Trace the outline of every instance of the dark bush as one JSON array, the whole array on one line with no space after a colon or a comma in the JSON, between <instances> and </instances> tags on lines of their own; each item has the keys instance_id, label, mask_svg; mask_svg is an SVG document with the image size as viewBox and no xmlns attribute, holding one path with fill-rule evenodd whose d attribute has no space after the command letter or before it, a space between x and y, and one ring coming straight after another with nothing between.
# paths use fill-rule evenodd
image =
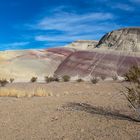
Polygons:
<instances>
[{"instance_id":1,"label":"dark bush","mask_svg":"<svg viewBox=\"0 0 140 140\"><path fill-rule=\"evenodd\" d=\"M9 82L10 80L10 83L12 83L14 82L14 78L10 78Z\"/></svg>"},{"instance_id":2,"label":"dark bush","mask_svg":"<svg viewBox=\"0 0 140 140\"><path fill-rule=\"evenodd\" d=\"M101 78L103 81L107 78L106 77L105 75L102 75Z\"/></svg>"},{"instance_id":3,"label":"dark bush","mask_svg":"<svg viewBox=\"0 0 140 140\"><path fill-rule=\"evenodd\" d=\"M91 82L94 84L98 83L99 80L95 77L91 79Z\"/></svg>"},{"instance_id":4,"label":"dark bush","mask_svg":"<svg viewBox=\"0 0 140 140\"><path fill-rule=\"evenodd\" d=\"M64 82L66 82L70 81L70 76L66 75L65 74L62 78Z\"/></svg>"},{"instance_id":5,"label":"dark bush","mask_svg":"<svg viewBox=\"0 0 140 140\"><path fill-rule=\"evenodd\" d=\"M0 84L3 88L7 83L8 85L8 81L5 79L1 79L0 82Z\"/></svg>"},{"instance_id":6,"label":"dark bush","mask_svg":"<svg viewBox=\"0 0 140 140\"><path fill-rule=\"evenodd\" d=\"M58 77L56 77L55 76L54 81L59 82L60 81Z\"/></svg>"},{"instance_id":7,"label":"dark bush","mask_svg":"<svg viewBox=\"0 0 140 140\"><path fill-rule=\"evenodd\" d=\"M118 80L118 76L114 75L116 76L112 76L112 78L115 82L116 81Z\"/></svg>"},{"instance_id":8,"label":"dark bush","mask_svg":"<svg viewBox=\"0 0 140 140\"><path fill-rule=\"evenodd\" d=\"M59 82L59 78L55 77L50 77L46 76L45 79L46 83L49 83L54 81Z\"/></svg>"},{"instance_id":9,"label":"dark bush","mask_svg":"<svg viewBox=\"0 0 140 140\"><path fill-rule=\"evenodd\" d=\"M80 79L75 80L78 82L83 82L83 80L79 78Z\"/></svg>"},{"instance_id":10,"label":"dark bush","mask_svg":"<svg viewBox=\"0 0 140 140\"><path fill-rule=\"evenodd\" d=\"M32 77L30 81L33 83L37 81L38 78L36 77Z\"/></svg>"}]
</instances>

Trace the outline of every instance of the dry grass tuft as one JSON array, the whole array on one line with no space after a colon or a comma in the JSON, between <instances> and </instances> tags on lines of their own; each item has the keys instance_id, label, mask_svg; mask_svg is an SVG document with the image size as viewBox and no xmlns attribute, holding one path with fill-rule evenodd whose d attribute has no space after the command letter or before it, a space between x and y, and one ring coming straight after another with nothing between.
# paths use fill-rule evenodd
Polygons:
<instances>
[{"instance_id":1,"label":"dry grass tuft","mask_svg":"<svg viewBox=\"0 0 140 140\"><path fill-rule=\"evenodd\" d=\"M24 97L30 97L28 98L36 96L37 97L42 97L53 96L51 92L49 93L44 89L43 88L39 88L35 91L34 92L30 92L30 93L26 91L17 89L11 89L1 88L0 91L0 97L15 97L19 98Z\"/></svg>"},{"instance_id":2,"label":"dry grass tuft","mask_svg":"<svg viewBox=\"0 0 140 140\"><path fill-rule=\"evenodd\" d=\"M22 97L26 97L27 95L28 94L24 91L22 91L14 89L9 89L3 88L1 89L0 90L0 97L18 97L16 98Z\"/></svg>"},{"instance_id":3,"label":"dry grass tuft","mask_svg":"<svg viewBox=\"0 0 140 140\"><path fill-rule=\"evenodd\" d=\"M43 88L39 88L34 92L34 96L41 97L52 96L52 93L50 92L45 92L47 91Z\"/></svg>"}]
</instances>

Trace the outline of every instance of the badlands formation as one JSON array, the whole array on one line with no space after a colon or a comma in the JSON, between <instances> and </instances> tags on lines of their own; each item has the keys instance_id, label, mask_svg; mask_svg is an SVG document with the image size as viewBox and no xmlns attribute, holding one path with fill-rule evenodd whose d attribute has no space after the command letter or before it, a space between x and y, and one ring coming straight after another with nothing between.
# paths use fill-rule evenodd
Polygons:
<instances>
[{"instance_id":1,"label":"badlands formation","mask_svg":"<svg viewBox=\"0 0 140 140\"><path fill-rule=\"evenodd\" d=\"M73 76L85 77L89 77L94 76L94 77L99 76L105 76L109 77L116 76L123 76L129 69L131 67L134 65L140 65L140 28L126 28L114 31L110 33L106 34L92 50L87 50L83 51L81 50L71 54L70 56L65 59L63 63L61 63L57 70L55 72L56 75L60 75L61 76L67 74Z\"/></svg>"},{"instance_id":2,"label":"badlands formation","mask_svg":"<svg viewBox=\"0 0 140 140\"><path fill-rule=\"evenodd\" d=\"M77 41L76 41L72 43L65 46L65 47L70 48L76 49L79 50L91 50L95 48L98 43L98 41L94 40L79 40Z\"/></svg>"},{"instance_id":3,"label":"badlands formation","mask_svg":"<svg viewBox=\"0 0 140 140\"><path fill-rule=\"evenodd\" d=\"M21 82L28 81L32 78L30 77L36 76L38 77L40 81L45 78L43 77L46 76L53 76L54 73L58 66L63 62L66 57L70 55L73 51L74 50L57 48L56 49L40 50L30 50L12 51L6 51L0 52L0 72L1 70L0 77L3 78L13 78L16 80L14 81Z\"/></svg>"},{"instance_id":4,"label":"badlands formation","mask_svg":"<svg viewBox=\"0 0 140 140\"><path fill-rule=\"evenodd\" d=\"M83 78L92 76L105 75L109 77L116 75L121 76L133 65L140 65L140 57L139 40L135 38L139 35L139 28L135 29L127 29L127 34L125 29L119 30L108 34L102 38L95 47L91 41L77 42L74 43L74 47L70 45L68 47L48 49L46 50L33 50L11 51L6 51L0 52L0 78L15 78L15 82L8 84L4 87L0 87L0 140L140 140L140 124L137 119L137 115L133 108L130 105L121 91L124 91L124 86L128 83L119 81L100 81L96 84L92 84L91 82L60 82L42 83L36 82L34 83L21 81L29 81L32 76L37 76L39 80L44 79L44 76L51 76L53 75L60 76L65 74L73 76L79 76ZM83 46L81 51L79 50L79 46ZM124 42L129 48L127 51ZM89 48L89 44L92 44L91 50ZM134 46L129 42L133 42ZM16 98L10 98L12 97L18 97ZM19 98L21 97L27 97L25 98Z\"/></svg>"},{"instance_id":5,"label":"badlands formation","mask_svg":"<svg viewBox=\"0 0 140 140\"><path fill-rule=\"evenodd\" d=\"M77 76L82 78L87 77L96 76L100 76L102 75L110 77L115 76L123 76L124 73L127 72L130 67L134 65L140 65L140 28L125 28L121 29L108 33L102 37L100 41L91 41L81 40L73 42L73 43L61 48L55 48L43 50L32 50L10 51L4 51L0 52L0 72L1 70L0 77L3 78L15 78L15 81L29 81L31 77L36 76L38 77L40 81L46 76L50 76L57 75L55 76L69 75L74 77Z\"/></svg>"},{"instance_id":6,"label":"badlands formation","mask_svg":"<svg viewBox=\"0 0 140 140\"><path fill-rule=\"evenodd\" d=\"M140 53L140 28L125 28L123 29L122 29L114 31L111 32L102 37L97 46L97 48L104 48L116 50L127 51L133 52L137 52L139 51Z\"/></svg>"}]
</instances>

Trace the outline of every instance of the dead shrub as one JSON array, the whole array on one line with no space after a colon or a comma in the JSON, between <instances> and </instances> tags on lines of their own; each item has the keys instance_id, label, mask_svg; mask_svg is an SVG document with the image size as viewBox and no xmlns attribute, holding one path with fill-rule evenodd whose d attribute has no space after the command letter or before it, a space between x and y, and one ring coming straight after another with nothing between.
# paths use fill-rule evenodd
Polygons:
<instances>
[{"instance_id":1,"label":"dead shrub","mask_svg":"<svg viewBox=\"0 0 140 140\"><path fill-rule=\"evenodd\" d=\"M126 81L140 84L140 68L138 66L134 66L131 68L130 69L124 76Z\"/></svg>"},{"instance_id":2,"label":"dead shrub","mask_svg":"<svg viewBox=\"0 0 140 140\"><path fill-rule=\"evenodd\" d=\"M127 90L123 91L123 92L125 96L133 108L137 112L139 116L139 121L140 119L140 68L137 66L133 66L124 76L126 81L127 81L129 85L124 87L126 88L125 89Z\"/></svg>"}]
</instances>

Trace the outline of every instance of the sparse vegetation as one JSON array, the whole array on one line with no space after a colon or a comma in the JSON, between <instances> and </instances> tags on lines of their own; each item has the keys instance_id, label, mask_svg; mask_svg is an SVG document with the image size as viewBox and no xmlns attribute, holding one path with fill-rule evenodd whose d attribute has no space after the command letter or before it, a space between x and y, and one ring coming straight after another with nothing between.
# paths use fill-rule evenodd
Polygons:
<instances>
[{"instance_id":1,"label":"sparse vegetation","mask_svg":"<svg viewBox=\"0 0 140 140\"><path fill-rule=\"evenodd\" d=\"M116 75L112 76L112 79L115 81L119 80L118 79L118 77L119 76Z\"/></svg>"},{"instance_id":2,"label":"sparse vegetation","mask_svg":"<svg viewBox=\"0 0 140 140\"><path fill-rule=\"evenodd\" d=\"M55 78L46 76L45 78L45 82L48 83L52 82L54 79Z\"/></svg>"},{"instance_id":3,"label":"sparse vegetation","mask_svg":"<svg viewBox=\"0 0 140 140\"><path fill-rule=\"evenodd\" d=\"M32 77L30 81L33 83L37 81L38 78L36 77Z\"/></svg>"},{"instance_id":4,"label":"sparse vegetation","mask_svg":"<svg viewBox=\"0 0 140 140\"><path fill-rule=\"evenodd\" d=\"M140 68L138 66L134 66L128 71L129 72L124 75L125 76L125 80L129 82L138 83L140 84Z\"/></svg>"},{"instance_id":5,"label":"sparse vegetation","mask_svg":"<svg viewBox=\"0 0 140 140\"><path fill-rule=\"evenodd\" d=\"M41 97L52 96L52 95L51 91L49 94L44 88L38 88L33 92L28 92L24 90L13 89L1 88L0 91L0 97L15 97L19 98L24 97L34 97L32 96Z\"/></svg>"},{"instance_id":6,"label":"sparse vegetation","mask_svg":"<svg viewBox=\"0 0 140 140\"><path fill-rule=\"evenodd\" d=\"M46 76L45 79L46 83L49 83L54 81L59 82L59 78L55 77L50 77Z\"/></svg>"},{"instance_id":7,"label":"sparse vegetation","mask_svg":"<svg viewBox=\"0 0 140 140\"><path fill-rule=\"evenodd\" d=\"M1 79L0 82L0 84L3 88L7 83L8 85L8 81L5 79Z\"/></svg>"},{"instance_id":8,"label":"sparse vegetation","mask_svg":"<svg viewBox=\"0 0 140 140\"><path fill-rule=\"evenodd\" d=\"M60 81L58 77L54 77L54 81L59 82Z\"/></svg>"},{"instance_id":9,"label":"sparse vegetation","mask_svg":"<svg viewBox=\"0 0 140 140\"><path fill-rule=\"evenodd\" d=\"M83 82L84 81L80 78L75 81L79 82Z\"/></svg>"},{"instance_id":10,"label":"sparse vegetation","mask_svg":"<svg viewBox=\"0 0 140 140\"><path fill-rule=\"evenodd\" d=\"M12 83L14 82L14 78L10 78L9 82L10 80L10 83Z\"/></svg>"},{"instance_id":11,"label":"sparse vegetation","mask_svg":"<svg viewBox=\"0 0 140 140\"><path fill-rule=\"evenodd\" d=\"M129 84L126 88L125 86L126 90L127 91L123 92L129 102L138 114L139 116L139 121L140 119L140 67L134 66L123 76L125 76L125 80L129 82Z\"/></svg>"},{"instance_id":12,"label":"sparse vegetation","mask_svg":"<svg viewBox=\"0 0 140 140\"><path fill-rule=\"evenodd\" d=\"M95 77L94 76L91 80L92 83L94 84L98 83L99 80Z\"/></svg>"},{"instance_id":13,"label":"sparse vegetation","mask_svg":"<svg viewBox=\"0 0 140 140\"><path fill-rule=\"evenodd\" d=\"M106 77L105 75L102 75L101 78L103 81L107 78Z\"/></svg>"},{"instance_id":14,"label":"sparse vegetation","mask_svg":"<svg viewBox=\"0 0 140 140\"><path fill-rule=\"evenodd\" d=\"M65 74L62 78L64 82L66 82L70 81L70 76L66 75Z\"/></svg>"}]
</instances>

